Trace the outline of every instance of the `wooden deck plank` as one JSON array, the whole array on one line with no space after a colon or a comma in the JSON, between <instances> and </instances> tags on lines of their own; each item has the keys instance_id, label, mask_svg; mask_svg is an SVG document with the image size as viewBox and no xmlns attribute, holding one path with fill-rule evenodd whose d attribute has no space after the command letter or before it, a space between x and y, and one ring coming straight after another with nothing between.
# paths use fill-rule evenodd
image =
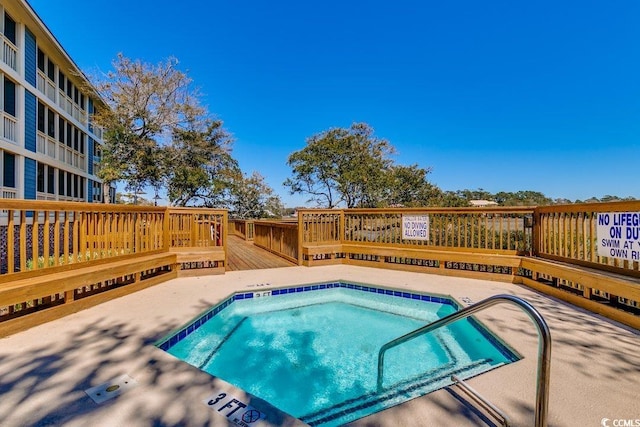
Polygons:
<instances>
[{"instance_id":1,"label":"wooden deck plank","mask_svg":"<svg viewBox=\"0 0 640 427\"><path fill-rule=\"evenodd\" d=\"M229 235L228 241L227 264L227 271L251 270L294 266L296 264L258 247L254 246L252 242L243 239L237 236Z\"/></svg>"}]
</instances>

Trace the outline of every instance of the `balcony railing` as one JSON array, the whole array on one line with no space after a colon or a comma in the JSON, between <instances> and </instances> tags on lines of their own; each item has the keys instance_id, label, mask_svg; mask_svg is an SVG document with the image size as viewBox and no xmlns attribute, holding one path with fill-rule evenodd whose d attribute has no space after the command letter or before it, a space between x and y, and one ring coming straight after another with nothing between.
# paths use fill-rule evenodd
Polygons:
<instances>
[{"instance_id":1,"label":"balcony railing","mask_svg":"<svg viewBox=\"0 0 640 427\"><path fill-rule=\"evenodd\" d=\"M37 76L37 89L41 92L45 94L48 98L54 102L56 102L56 92L57 92L55 83L45 75L42 71L38 71Z\"/></svg>"},{"instance_id":2,"label":"balcony railing","mask_svg":"<svg viewBox=\"0 0 640 427\"><path fill-rule=\"evenodd\" d=\"M3 47L3 51L2 58L4 63L5 63L14 70L17 71L17 54L18 50L17 47L3 36L2 35Z\"/></svg>"},{"instance_id":3,"label":"balcony railing","mask_svg":"<svg viewBox=\"0 0 640 427\"><path fill-rule=\"evenodd\" d=\"M82 109L62 90L58 90L58 99L57 103L67 114L75 119L84 125L88 124L87 123L87 117L86 112Z\"/></svg>"},{"instance_id":4,"label":"balcony railing","mask_svg":"<svg viewBox=\"0 0 640 427\"><path fill-rule=\"evenodd\" d=\"M17 119L3 112L3 136L5 139L15 143L17 142L17 134L16 130L17 124Z\"/></svg>"},{"instance_id":5,"label":"balcony railing","mask_svg":"<svg viewBox=\"0 0 640 427\"><path fill-rule=\"evenodd\" d=\"M0 194L1 198L6 199L16 199L17 197L17 191L15 188L7 187L0 187Z\"/></svg>"}]
</instances>

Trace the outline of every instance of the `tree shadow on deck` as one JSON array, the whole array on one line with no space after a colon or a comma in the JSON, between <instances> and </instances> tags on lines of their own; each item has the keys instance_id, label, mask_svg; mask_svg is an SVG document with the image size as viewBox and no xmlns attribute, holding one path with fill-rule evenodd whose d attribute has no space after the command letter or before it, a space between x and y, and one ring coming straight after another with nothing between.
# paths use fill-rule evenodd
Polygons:
<instances>
[{"instance_id":1,"label":"tree shadow on deck","mask_svg":"<svg viewBox=\"0 0 640 427\"><path fill-rule=\"evenodd\" d=\"M34 330L0 341L0 419L3 426L44 425L105 425L150 426L231 425L224 416L208 408L203 402L218 388L227 386L218 380L174 358L154 346L154 342L176 326L172 320L146 328L104 317L85 325L63 321L53 322L67 330L54 332L57 338L43 335L39 341ZM139 385L101 404L94 403L84 391L99 384L112 380L123 374L129 374ZM288 425L291 420L281 418L276 414L271 414L273 425ZM258 409L262 403L259 399L248 397L243 400Z\"/></svg>"},{"instance_id":2,"label":"tree shadow on deck","mask_svg":"<svg viewBox=\"0 0 640 427\"><path fill-rule=\"evenodd\" d=\"M572 413L576 416L573 421L561 425L580 425L579 418L588 419L588 423L599 423L602 417L637 418L637 406L632 392L640 387L640 355L637 350L640 345L640 331L634 329L523 286L531 293L526 298L541 314L549 326L552 339L550 392L549 409L550 418L556 413L563 413L562 418L566 421L568 414ZM526 315L514 307L504 307L511 315L505 316L490 309L480 316L500 336L522 337L522 340L537 347L538 335L536 328ZM516 418L533 418L535 401L523 401L510 396L508 405L517 410ZM606 411L616 399L619 406L618 414ZM531 391L535 390L535 371L529 376L522 381L531 381ZM537 351L524 356L536 359ZM517 350L517 341L510 342Z\"/></svg>"}]
</instances>

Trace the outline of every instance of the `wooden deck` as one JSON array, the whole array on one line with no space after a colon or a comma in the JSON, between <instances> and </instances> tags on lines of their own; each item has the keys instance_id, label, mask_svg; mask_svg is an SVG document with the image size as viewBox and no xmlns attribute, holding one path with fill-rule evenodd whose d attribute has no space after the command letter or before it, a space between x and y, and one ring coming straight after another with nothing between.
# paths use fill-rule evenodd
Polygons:
<instances>
[{"instance_id":1,"label":"wooden deck","mask_svg":"<svg viewBox=\"0 0 640 427\"><path fill-rule=\"evenodd\" d=\"M228 260L227 271L249 270L262 269L294 266L295 264L268 251L255 246L253 244L237 236L230 235L228 238L228 246L227 251Z\"/></svg>"}]
</instances>

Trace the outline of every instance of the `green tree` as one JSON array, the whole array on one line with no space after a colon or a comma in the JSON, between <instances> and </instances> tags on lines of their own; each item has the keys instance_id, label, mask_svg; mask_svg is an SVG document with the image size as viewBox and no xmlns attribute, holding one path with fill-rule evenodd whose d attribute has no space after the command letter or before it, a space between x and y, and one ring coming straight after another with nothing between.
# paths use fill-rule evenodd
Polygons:
<instances>
[{"instance_id":1,"label":"green tree","mask_svg":"<svg viewBox=\"0 0 640 427\"><path fill-rule=\"evenodd\" d=\"M388 171L392 165L390 155L395 151L388 141L373 136L373 129L365 123L353 123L349 129L333 128L308 138L306 147L289 155L288 164L292 168L293 176L285 181L284 185L290 188L291 194L300 193L312 196L309 201L328 208L332 208L343 202L348 208L377 206L385 193L385 186L388 182Z\"/></svg>"},{"instance_id":2,"label":"green tree","mask_svg":"<svg viewBox=\"0 0 640 427\"><path fill-rule=\"evenodd\" d=\"M202 120L190 120L185 128L178 128L174 130L171 144L164 149L166 165L170 165L166 172L166 183L169 200L173 204L179 206L199 205L210 207L227 207L230 202L230 192L234 182L241 174L236 160L231 157L231 139L229 135L222 127L222 122L218 120Z\"/></svg>"},{"instance_id":3,"label":"green tree","mask_svg":"<svg viewBox=\"0 0 640 427\"><path fill-rule=\"evenodd\" d=\"M431 172L430 168L421 168L415 165L409 166L393 166L389 171L388 190L387 205L412 207L437 205L441 201L440 196L441 192L439 188L430 183L427 179L427 175Z\"/></svg>"},{"instance_id":4,"label":"green tree","mask_svg":"<svg viewBox=\"0 0 640 427\"><path fill-rule=\"evenodd\" d=\"M439 191L435 196L435 200L431 204L432 206L445 207L469 207L469 201L464 197L462 197L458 191Z\"/></svg>"},{"instance_id":5,"label":"green tree","mask_svg":"<svg viewBox=\"0 0 640 427\"><path fill-rule=\"evenodd\" d=\"M232 187L230 204L229 208L231 217L239 219L253 219L273 217L281 217L284 210L284 206L278 196L274 194L273 189L265 182L264 177L257 172L253 172L252 176L247 176L242 174L236 179Z\"/></svg>"},{"instance_id":6,"label":"green tree","mask_svg":"<svg viewBox=\"0 0 640 427\"><path fill-rule=\"evenodd\" d=\"M206 110L199 104L197 91L191 87L191 79L177 68L178 61L174 58L170 58L164 62L154 65L132 60L120 54L113 63L114 70L93 79L93 84L108 108L99 108L92 118L94 123L105 128L103 154L99 176L105 182L107 189L114 181L123 181L129 191L138 192L144 187L149 185L158 188L166 177L168 167L163 147L169 142L174 133L190 120L206 117Z\"/></svg>"}]
</instances>

